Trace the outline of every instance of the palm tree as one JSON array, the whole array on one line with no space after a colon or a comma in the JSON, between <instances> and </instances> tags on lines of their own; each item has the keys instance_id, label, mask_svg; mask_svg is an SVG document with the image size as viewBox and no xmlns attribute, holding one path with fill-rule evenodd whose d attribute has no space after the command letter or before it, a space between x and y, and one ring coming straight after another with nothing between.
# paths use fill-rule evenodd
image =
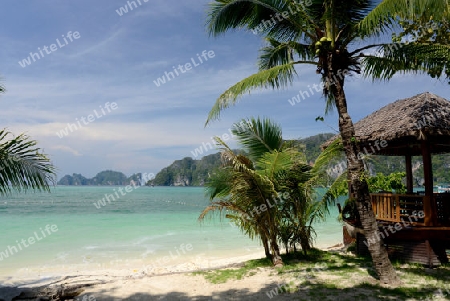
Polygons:
<instances>
[{"instance_id":1,"label":"palm tree","mask_svg":"<svg viewBox=\"0 0 450 301\"><path fill-rule=\"evenodd\" d=\"M282 263L278 242L284 243L287 254L290 247L299 243L305 253L311 248L314 231L311 225L317 218L324 218L326 206L321 202L315 202L312 193L312 185L309 181L313 178L310 172L311 167L306 164L306 157L283 141L280 127L267 119L251 119L242 121L233 125L232 130L237 139L248 155L236 154L219 138L215 139L222 148L222 158L224 162L224 166L211 176L206 184L208 197L213 201L202 213L199 219L204 219L207 214L214 211L227 212L226 217L230 219L246 234L252 238L259 237L265 249L266 257L271 258L275 266ZM242 124L251 124L242 128Z\"/></svg>"},{"instance_id":2,"label":"palm tree","mask_svg":"<svg viewBox=\"0 0 450 301\"><path fill-rule=\"evenodd\" d=\"M344 1L326 0L216 0L210 4L207 22L209 33L216 36L236 28L246 28L260 33L265 36L268 45L261 49L259 60L259 72L233 85L219 97L209 114L206 124L219 117L222 110L236 103L239 97L256 88L280 88L292 83L296 74L295 65L313 65L320 76L328 110L335 107L339 117L339 129L347 159L348 169L348 177L366 235L376 235L378 230L375 217L372 210L367 182L361 176L365 168L362 160L351 160L347 158L356 158L361 149L355 137L353 122L348 112L344 85L346 77L363 72L369 78L387 80L399 72L424 72L436 77L450 77L449 58L448 33L437 30L450 17L448 0L385 0L381 2L374 0L348 0ZM413 24L417 21L424 24L430 20L433 24L434 35L424 42L424 33L415 38L408 36L408 40L404 38L397 43L373 43L374 39L392 33L398 38L398 32L402 32L401 24ZM381 242L369 247L375 269L382 283L398 284L399 280L389 260L387 252ZM403 26L405 33L410 33L413 29Z\"/></svg>"},{"instance_id":3,"label":"palm tree","mask_svg":"<svg viewBox=\"0 0 450 301\"><path fill-rule=\"evenodd\" d=\"M208 197L212 200L219 198L215 201L202 212L199 219L202 220L209 212L226 210L230 212L225 216L230 219L251 238L260 237L267 257L271 259L274 265L281 265L282 261L278 244L278 229L279 219L278 208L271 203L273 196L277 194L273 179L277 172L291 164L291 157L289 153L279 152L283 142L281 137L281 128L268 120L252 119L233 124L232 132L249 153L248 157L234 152L219 138L215 138L221 148L224 167L211 177L206 184Z\"/></svg>"},{"instance_id":4,"label":"palm tree","mask_svg":"<svg viewBox=\"0 0 450 301\"><path fill-rule=\"evenodd\" d=\"M277 208L269 205L267 202L277 193L272 182L265 176L258 173L252 161L247 157L243 155L237 155L221 140L217 138L217 142L223 147L222 152L222 157L225 165L223 170L213 175L206 185L208 195L211 200L219 198L219 200L215 201L202 212L199 218L201 220L210 212L218 210L220 211L227 210L229 213L225 216L230 219L247 234L252 238L259 236L265 249L266 256L272 259L274 265L282 264L279 247L277 241L278 234L277 229L278 219ZM265 210L261 210L263 205Z\"/></svg>"},{"instance_id":5,"label":"palm tree","mask_svg":"<svg viewBox=\"0 0 450 301\"><path fill-rule=\"evenodd\" d=\"M7 195L14 191L18 192L22 192L30 190L37 191L49 191L51 183L54 183L55 169L46 155L40 152L40 148L36 147L37 143L35 140L31 140L29 136L22 134L16 137L10 132L5 129L0 130L0 195ZM5 92L4 88L0 85L0 92Z\"/></svg>"}]
</instances>

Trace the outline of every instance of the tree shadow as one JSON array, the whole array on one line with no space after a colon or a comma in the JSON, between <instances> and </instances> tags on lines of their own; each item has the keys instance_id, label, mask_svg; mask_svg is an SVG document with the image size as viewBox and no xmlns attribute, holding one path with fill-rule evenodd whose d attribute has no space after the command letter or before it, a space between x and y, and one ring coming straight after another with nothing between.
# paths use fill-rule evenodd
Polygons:
<instances>
[{"instance_id":1,"label":"tree shadow","mask_svg":"<svg viewBox=\"0 0 450 301\"><path fill-rule=\"evenodd\" d=\"M298 300L343 301L366 300L364 301L386 300L393 301L416 300L421 300L439 295L438 288L428 285L418 288L405 290L400 288L384 288L377 285L367 284L361 284L348 288L338 288L333 284L319 283L309 283L300 287L290 287L296 292L280 291L278 283L269 283L264 287L256 291L248 289L231 289L214 293L210 295L198 294L194 296L190 296L185 293L174 291L167 294L137 293L122 299L115 298L107 291L96 293L95 297L97 301L119 301L117 300L132 301L165 300L167 301L178 300L206 301L217 300L274 300L278 301L293 300ZM450 292L443 296L450 298ZM274 290L278 290L276 294Z\"/></svg>"},{"instance_id":2,"label":"tree shadow","mask_svg":"<svg viewBox=\"0 0 450 301\"><path fill-rule=\"evenodd\" d=\"M378 300L400 301L401 300L423 300L440 294L446 298L450 298L450 291L439 292L439 288L431 284L424 284L419 287L409 288L394 288L384 287L374 284L364 283L345 288L340 288L333 282L324 282L312 278L297 285L280 282L271 282L256 290L250 288L221 290L221 284L211 285L213 292L210 294L203 294L199 293L191 295L178 291L175 289L169 293L165 294L152 293L150 287L148 292L143 292L135 293L124 298L115 297L114 292L100 289L95 287L89 287L75 295L67 296L48 296L47 299L40 299L36 296L33 296L29 291L19 297L20 293L26 291L26 289L20 288L0 288L0 300L9 301L19 301L26 300L30 301L45 300L57 300L66 301L77 300L81 301L85 300L106 301L135 301L164 300L168 301L177 300L209 301L214 300L278 300L282 301L287 300L317 300L324 301L333 300L346 301L363 300L367 301ZM83 299L84 295L91 298ZM9 296L4 294L9 292Z\"/></svg>"},{"instance_id":3,"label":"tree shadow","mask_svg":"<svg viewBox=\"0 0 450 301\"><path fill-rule=\"evenodd\" d=\"M408 265L408 267L396 268L397 271L401 271L407 273L428 278L432 278L436 281L445 281L450 284L450 266L443 266L432 268L427 267L422 265Z\"/></svg>"},{"instance_id":4,"label":"tree shadow","mask_svg":"<svg viewBox=\"0 0 450 301\"><path fill-rule=\"evenodd\" d=\"M298 273L308 273L317 271L328 270L326 271L352 272L356 267L365 270L367 274L375 280L380 280L373 266L371 258L366 256L356 256L346 255L339 252L325 251L317 249L312 249L307 255L300 252L292 253L286 255L282 255L283 261L286 267L304 262L308 266L302 267L298 267L290 268L286 270L280 268L279 273L293 274ZM314 262L315 266L309 266Z\"/></svg>"}]
</instances>

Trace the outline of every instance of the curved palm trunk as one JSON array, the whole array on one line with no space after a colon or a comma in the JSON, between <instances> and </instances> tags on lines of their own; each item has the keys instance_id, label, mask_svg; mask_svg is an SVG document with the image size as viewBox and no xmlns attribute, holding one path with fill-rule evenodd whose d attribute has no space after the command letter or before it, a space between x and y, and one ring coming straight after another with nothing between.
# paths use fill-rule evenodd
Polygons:
<instances>
[{"instance_id":1,"label":"curved palm trunk","mask_svg":"<svg viewBox=\"0 0 450 301\"><path fill-rule=\"evenodd\" d=\"M260 232L260 236L265 252L266 259L267 258L271 259L272 258L269 247L268 241L266 237L261 233Z\"/></svg>"},{"instance_id":2,"label":"curved palm trunk","mask_svg":"<svg viewBox=\"0 0 450 301\"><path fill-rule=\"evenodd\" d=\"M283 265L283 263L277 239L277 234L276 227L273 223L273 219L269 218L269 224L271 225L270 229L267 229L268 235L267 239L268 238L272 255L272 261L274 265L274 266Z\"/></svg>"},{"instance_id":3,"label":"curved palm trunk","mask_svg":"<svg viewBox=\"0 0 450 301\"><path fill-rule=\"evenodd\" d=\"M278 266L283 265L283 260L282 262L281 254L277 239L278 237L278 225L276 221L274 214L274 210L267 210L265 215L266 219L266 225L267 235L266 240L267 238L269 242L272 255L272 261L274 266ZM271 208L270 204L267 203L267 198L265 198L263 203L268 207L266 208Z\"/></svg>"},{"instance_id":4,"label":"curved palm trunk","mask_svg":"<svg viewBox=\"0 0 450 301\"><path fill-rule=\"evenodd\" d=\"M261 225L260 236L264 246L265 250L265 254L267 258L270 258L273 263L274 266L279 265L283 265L282 259L280 254L280 250L278 245L276 232L272 229L271 229L264 225Z\"/></svg>"},{"instance_id":5,"label":"curved palm trunk","mask_svg":"<svg viewBox=\"0 0 450 301\"><path fill-rule=\"evenodd\" d=\"M282 260L280 251L276 238L276 236L272 235L270 236L272 236L270 240L271 247L273 255L272 256L272 261L274 265L274 266L278 266L283 265L283 261Z\"/></svg>"},{"instance_id":6,"label":"curved palm trunk","mask_svg":"<svg viewBox=\"0 0 450 301\"><path fill-rule=\"evenodd\" d=\"M364 165L363 161L357 158L361 150L355 139L355 129L351 118L347 110L346 96L344 90L344 78L338 78L330 68L328 74L328 80L335 85L331 90L335 99L335 103L339 114L339 128L347 159L348 173L348 178L350 182L351 195L353 191L364 232L366 237L379 237L376 219L373 211L367 182L363 179ZM388 257L387 251L381 239L376 243L372 243L368 245L369 251L371 255L374 267L382 283L394 285L398 285L400 282L394 269Z\"/></svg>"},{"instance_id":7,"label":"curved palm trunk","mask_svg":"<svg viewBox=\"0 0 450 301\"><path fill-rule=\"evenodd\" d=\"M311 248L311 247L309 243L309 237L307 233L304 232L306 231L302 231L299 236L300 238L300 244L305 255L307 255L307 253Z\"/></svg>"}]
</instances>

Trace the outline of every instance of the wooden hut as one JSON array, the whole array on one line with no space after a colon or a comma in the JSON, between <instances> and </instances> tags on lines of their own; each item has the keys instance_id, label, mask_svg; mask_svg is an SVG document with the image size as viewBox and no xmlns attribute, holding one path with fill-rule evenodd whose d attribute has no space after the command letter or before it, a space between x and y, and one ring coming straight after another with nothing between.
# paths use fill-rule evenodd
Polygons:
<instances>
[{"instance_id":1,"label":"wooden hut","mask_svg":"<svg viewBox=\"0 0 450 301\"><path fill-rule=\"evenodd\" d=\"M355 124L356 139L361 143L361 148L369 150L369 153L376 155L403 156L405 161L407 194L381 193L371 194L372 204L379 227L380 234L391 257L432 266L448 261L448 251L450 247L450 193L434 193L433 187L432 154L450 153L450 101L428 92L410 98L399 100L384 107L366 117ZM413 192L412 156L421 156L424 170L424 190L417 192ZM347 221L347 225L356 240L358 253L367 252L366 241L363 230L359 228L357 223ZM325 147L338 137L336 136L322 146ZM380 146L383 141L382 147L373 147Z\"/></svg>"}]
</instances>

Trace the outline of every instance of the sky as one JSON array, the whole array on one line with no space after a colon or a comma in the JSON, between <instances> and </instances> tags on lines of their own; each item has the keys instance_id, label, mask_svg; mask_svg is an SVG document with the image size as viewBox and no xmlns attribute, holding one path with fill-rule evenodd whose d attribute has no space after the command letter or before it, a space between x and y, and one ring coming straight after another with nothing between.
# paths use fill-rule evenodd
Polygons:
<instances>
[{"instance_id":1,"label":"sky","mask_svg":"<svg viewBox=\"0 0 450 301\"><path fill-rule=\"evenodd\" d=\"M209 37L205 24L209 0L165 0L135 1L136 7L123 0L84 0L72 1L34 0L26 1L4 0L0 14L0 81L7 91L0 97L0 128L6 128L14 134L25 133L38 142L38 146L47 154L57 169L58 179L66 174L79 173L91 178L101 171L109 169L123 172L128 176L138 172L155 174L175 160L194 156L196 148L211 142L211 137L226 134L233 123L249 117L268 117L282 126L284 139L298 139L325 132L337 132L337 113L326 114L324 122L316 122L315 117L324 116L325 101L320 92L315 92L293 106L288 102L301 91L306 91L321 80L313 67L300 66L297 70L298 75L291 87L280 90L258 90L244 96L237 105L224 111L220 119L205 127L206 118L216 99L228 88L240 80L256 72L258 51L264 44L263 37L244 29L229 32L219 37ZM450 100L448 83L423 75L396 75L390 82L374 82L368 79L352 79L345 84L350 116L356 121L393 101L428 91ZM208 146L203 155L217 152ZM128 13L120 9L127 6ZM180 65L186 67L174 71ZM236 143L229 139L231 147Z\"/></svg>"}]
</instances>

